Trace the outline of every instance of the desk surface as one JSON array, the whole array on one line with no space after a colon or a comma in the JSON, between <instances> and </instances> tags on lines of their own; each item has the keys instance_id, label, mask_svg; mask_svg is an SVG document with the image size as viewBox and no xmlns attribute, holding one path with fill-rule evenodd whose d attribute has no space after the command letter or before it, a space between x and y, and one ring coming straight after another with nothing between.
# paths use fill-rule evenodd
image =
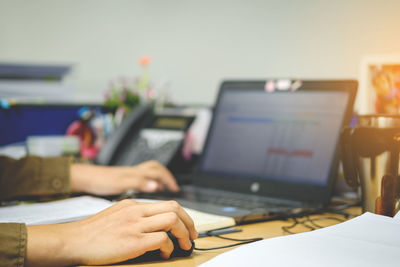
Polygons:
<instances>
[{"instance_id":1,"label":"desk surface","mask_svg":"<svg viewBox=\"0 0 400 267\"><path fill-rule=\"evenodd\" d=\"M265 239L285 235L285 233L282 228L284 226L289 226L293 224L293 220L277 220L240 226L236 227L242 229L242 232L229 234L228 237L242 239L260 237ZM176 267L197 266L211 259L216 256L234 248L228 248L224 249L207 251L197 251L195 250L191 256L186 258L178 258L165 261L142 263L138 263L130 265L114 265L111 267L120 266L152 266L156 267L168 266L172 266ZM197 247L202 248L221 246L228 245L234 243L233 241L224 240L214 237L206 237L204 238L200 238L195 241ZM346 220L344 216L330 213L324 213L322 214L309 216L314 219L319 218L318 223L322 226L330 226L338 223L339 221L327 218L334 217L339 219ZM299 225L292 229L296 233L308 231L310 230L303 226ZM350 213L359 215L361 212L361 208L356 207L345 210ZM300 221L306 219L305 217L297 219Z\"/></svg>"}]
</instances>

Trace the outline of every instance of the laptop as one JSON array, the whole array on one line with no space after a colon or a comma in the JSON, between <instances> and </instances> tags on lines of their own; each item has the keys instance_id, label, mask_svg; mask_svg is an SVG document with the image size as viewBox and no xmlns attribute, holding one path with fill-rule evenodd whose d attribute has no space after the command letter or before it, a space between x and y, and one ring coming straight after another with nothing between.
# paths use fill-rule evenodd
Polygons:
<instances>
[{"instance_id":1,"label":"laptop","mask_svg":"<svg viewBox=\"0 0 400 267\"><path fill-rule=\"evenodd\" d=\"M182 185L182 192L174 197L182 206L218 215L233 217L237 224L290 216L306 211L316 211L329 203L333 185L338 169L338 146L340 133L343 126L350 124L357 87L357 82L352 80L312 81L290 82L286 91L279 87L279 81L267 80L265 81L225 81L221 85L215 107L214 114L198 167L192 177L193 185ZM278 90L270 92L271 83L276 83Z\"/></svg>"}]
</instances>

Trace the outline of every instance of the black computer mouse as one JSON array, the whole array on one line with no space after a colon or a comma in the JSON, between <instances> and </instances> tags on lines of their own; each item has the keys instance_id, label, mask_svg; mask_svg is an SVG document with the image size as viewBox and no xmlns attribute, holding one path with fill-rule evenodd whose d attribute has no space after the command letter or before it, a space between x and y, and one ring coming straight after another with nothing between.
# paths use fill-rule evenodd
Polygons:
<instances>
[{"instance_id":1,"label":"black computer mouse","mask_svg":"<svg viewBox=\"0 0 400 267\"><path fill-rule=\"evenodd\" d=\"M185 257L190 256L193 251L194 247L194 241L192 240L190 240L192 245L190 249L188 250L184 250L180 248L178 241L178 239L169 232L167 233L172 242L173 242L174 248L173 252L171 253L171 257Z\"/></svg>"},{"instance_id":2,"label":"black computer mouse","mask_svg":"<svg viewBox=\"0 0 400 267\"><path fill-rule=\"evenodd\" d=\"M167 234L173 243L174 247L174 249L170 256L170 258L181 257L186 257L191 255L193 251L194 247L194 242L195 241L191 240L192 246L189 250L184 250L180 248L178 241L178 239L169 232ZM128 261L130 263L144 262L151 261L156 261L165 260L161 257L160 252L158 248L157 250L149 251L142 255L133 259Z\"/></svg>"}]
</instances>

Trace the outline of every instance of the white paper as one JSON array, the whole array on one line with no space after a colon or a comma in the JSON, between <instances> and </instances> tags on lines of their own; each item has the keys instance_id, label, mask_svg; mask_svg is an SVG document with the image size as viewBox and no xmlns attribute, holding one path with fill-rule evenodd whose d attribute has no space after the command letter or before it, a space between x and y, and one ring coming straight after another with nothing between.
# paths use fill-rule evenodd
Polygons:
<instances>
[{"instance_id":1,"label":"white paper","mask_svg":"<svg viewBox=\"0 0 400 267\"><path fill-rule=\"evenodd\" d=\"M246 245L219 255L201 266L205 267L222 266L278 266L282 267L305 266L309 267L318 266L361 266L365 267L374 266L399 266L400 244L400 223L392 218L368 213L340 224L311 232L273 238Z\"/></svg>"},{"instance_id":2,"label":"white paper","mask_svg":"<svg viewBox=\"0 0 400 267\"><path fill-rule=\"evenodd\" d=\"M397 220L400 220L400 212L399 210L393 218Z\"/></svg>"},{"instance_id":3,"label":"white paper","mask_svg":"<svg viewBox=\"0 0 400 267\"><path fill-rule=\"evenodd\" d=\"M193 220L195 225L196 230L200 233L206 232L212 230L228 227L234 226L236 224L234 218L225 216L221 216L203 212L187 208L183 208Z\"/></svg>"},{"instance_id":4,"label":"white paper","mask_svg":"<svg viewBox=\"0 0 400 267\"><path fill-rule=\"evenodd\" d=\"M0 208L0 222L13 222L26 223L27 225L44 224L60 223L78 220L92 215L106 208L110 207L113 203L104 199L87 196L83 196L69 199L43 203L29 204L22 204L17 206L5 207Z\"/></svg>"},{"instance_id":5,"label":"white paper","mask_svg":"<svg viewBox=\"0 0 400 267\"><path fill-rule=\"evenodd\" d=\"M11 144L6 146L0 147L0 155L2 155L7 156L12 158L17 159L21 158L27 155L27 151L26 148L25 143L18 143L14 144Z\"/></svg>"}]
</instances>

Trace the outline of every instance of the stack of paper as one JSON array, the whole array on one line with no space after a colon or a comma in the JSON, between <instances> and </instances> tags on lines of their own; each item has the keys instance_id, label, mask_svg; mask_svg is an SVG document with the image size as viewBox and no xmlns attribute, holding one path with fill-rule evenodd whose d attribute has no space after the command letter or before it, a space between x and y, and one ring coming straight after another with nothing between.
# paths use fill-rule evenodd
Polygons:
<instances>
[{"instance_id":1,"label":"stack of paper","mask_svg":"<svg viewBox=\"0 0 400 267\"><path fill-rule=\"evenodd\" d=\"M16 206L6 207L0 208L0 222L17 222L26 223L27 225L46 224L60 223L73 221L85 218L94 214L113 205L114 203L104 199L87 196L84 196L63 200L44 203L30 204L24 204ZM186 212L190 215L194 222L197 232L204 232L235 225L234 219L230 217L219 216L185 208ZM151 202L156 202L153 200L149 200L135 199L136 201Z\"/></svg>"},{"instance_id":2,"label":"stack of paper","mask_svg":"<svg viewBox=\"0 0 400 267\"><path fill-rule=\"evenodd\" d=\"M400 216L399 214L394 218L368 213L365 214L340 224L311 232L304 233L269 239L249 244L219 255L201 266L205 267L222 266L278 266L282 267L305 266L309 267L320 266L328 267L331 266L360 266L364 267L375 266L399 266L400 258Z\"/></svg>"}]
</instances>

